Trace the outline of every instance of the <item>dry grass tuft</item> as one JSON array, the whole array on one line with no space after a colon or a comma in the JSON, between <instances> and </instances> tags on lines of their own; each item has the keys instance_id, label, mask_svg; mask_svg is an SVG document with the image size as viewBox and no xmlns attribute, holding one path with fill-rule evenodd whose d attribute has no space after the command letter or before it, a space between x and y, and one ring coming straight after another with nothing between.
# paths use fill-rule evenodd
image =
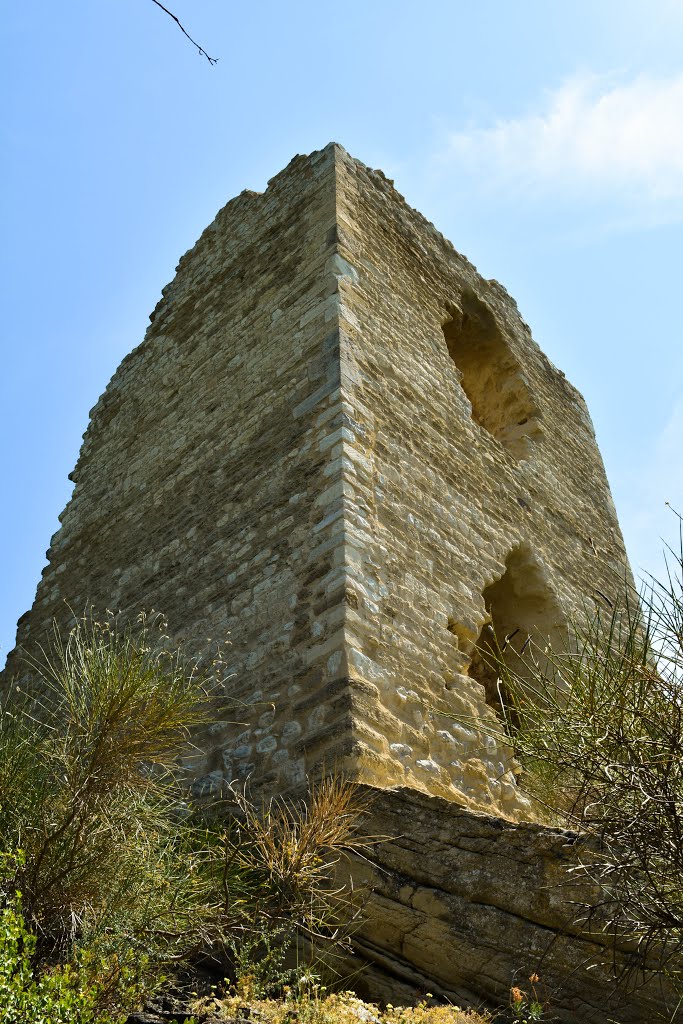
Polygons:
<instances>
[{"instance_id":1,"label":"dry grass tuft","mask_svg":"<svg viewBox=\"0 0 683 1024\"><path fill-rule=\"evenodd\" d=\"M338 776L331 776L311 788L310 798L292 803L280 798L270 799L262 809L257 808L237 791L234 796L242 815L237 842L228 850L237 865L246 871L258 869L267 873L269 900L288 906L310 903L312 895L324 905L330 905L340 895L340 891L331 887L335 867L342 855L367 848L372 839L359 833L360 821L367 809L369 801L354 784Z\"/></svg>"},{"instance_id":2,"label":"dry grass tuft","mask_svg":"<svg viewBox=\"0 0 683 1024\"><path fill-rule=\"evenodd\" d=\"M293 1024L294 1020L300 1024L492 1024L493 1019L490 1014L469 1009L464 1010L454 1006L430 1006L426 1000L412 1007L394 1007L389 1005L383 1010L377 1004L363 1002L352 991L321 996L307 996L297 999L292 998L261 1000L249 1003L251 1014L263 1024ZM234 1020L246 1006L243 996L233 996L222 1000L210 998L196 1004L196 1011L210 1012L219 1019Z\"/></svg>"}]
</instances>

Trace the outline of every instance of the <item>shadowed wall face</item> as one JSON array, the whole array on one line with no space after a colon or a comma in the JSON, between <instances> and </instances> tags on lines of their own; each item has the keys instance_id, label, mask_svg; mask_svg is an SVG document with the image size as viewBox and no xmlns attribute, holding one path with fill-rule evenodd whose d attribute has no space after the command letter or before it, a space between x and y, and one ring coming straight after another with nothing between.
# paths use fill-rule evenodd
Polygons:
<instances>
[{"instance_id":1,"label":"shadowed wall face","mask_svg":"<svg viewBox=\"0 0 683 1024\"><path fill-rule=\"evenodd\" d=\"M299 158L271 182L266 194L244 193L229 203L180 262L175 280L164 291L143 343L124 360L93 411L76 470L74 494L62 517L31 614L20 624L18 642L29 645L46 632L53 617L65 624L70 608L120 609L127 617L153 607L167 616L170 632L200 652L208 639L229 639L227 693L239 703L225 708L208 734L198 739L202 751L191 768L205 790L224 776L243 778L255 772L264 784L284 789L304 783L306 756L334 762L349 736L349 697L343 677L341 492L330 470L329 436L335 431L341 403L336 281L330 265L335 253L335 152L327 150L310 159ZM15 655L9 670L21 668Z\"/></svg>"},{"instance_id":2,"label":"shadowed wall face","mask_svg":"<svg viewBox=\"0 0 683 1024\"><path fill-rule=\"evenodd\" d=\"M557 632L596 586L609 593L612 572L624 562L624 549L584 401L541 353L504 288L483 278L384 179L332 144L320 152L294 159L263 194L244 193L226 206L183 259L154 314L145 341L124 360L94 410L73 478L76 484L30 614L19 623L18 642L30 646L70 608L120 609L127 617L153 607L168 616L170 632L200 651L208 638L230 640L226 692L241 703L197 740L200 750L190 767L199 792L209 792L226 780L250 778L267 792L298 788L308 773L338 764L364 780L383 787L400 784L515 818L531 812L515 781L513 754L490 739L491 685L478 670L475 645L484 630ZM22 670L15 654L8 671Z\"/></svg>"}]
</instances>

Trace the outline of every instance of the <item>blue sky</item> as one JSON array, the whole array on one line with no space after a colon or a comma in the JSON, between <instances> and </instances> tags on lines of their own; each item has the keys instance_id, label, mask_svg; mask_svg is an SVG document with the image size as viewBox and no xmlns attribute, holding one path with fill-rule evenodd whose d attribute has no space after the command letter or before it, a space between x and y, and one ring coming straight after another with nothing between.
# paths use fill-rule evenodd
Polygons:
<instances>
[{"instance_id":1,"label":"blue sky","mask_svg":"<svg viewBox=\"0 0 683 1024\"><path fill-rule=\"evenodd\" d=\"M48 544L72 489L69 480L91 409L123 356L142 339L149 315L181 256L227 200L245 188L260 189L294 154L320 148L332 139L396 180L396 186L488 277L496 277L511 291L540 345L587 397L634 567L659 571L660 536L673 537L674 523L665 501L683 510L683 333L680 314L683 226L683 4L678 0L576 0L571 4L542 0L401 0L289 1L171 0L167 3L219 64L211 68L151 0L70 0L69 5L25 0L4 11L0 80L5 103L2 122L2 316L0 564L0 663L13 644L16 619L31 605Z\"/></svg>"}]
</instances>

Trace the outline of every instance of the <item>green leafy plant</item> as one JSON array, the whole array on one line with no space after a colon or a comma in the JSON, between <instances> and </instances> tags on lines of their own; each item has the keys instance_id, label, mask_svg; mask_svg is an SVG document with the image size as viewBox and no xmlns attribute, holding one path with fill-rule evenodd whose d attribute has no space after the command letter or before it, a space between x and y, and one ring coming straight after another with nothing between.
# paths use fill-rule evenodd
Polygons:
<instances>
[{"instance_id":1,"label":"green leafy plant","mask_svg":"<svg viewBox=\"0 0 683 1024\"><path fill-rule=\"evenodd\" d=\"M296 982L297 971L288 958L296 942L296 930L292 923L275 924L254 918L246 919L226 935L225 948L233 963L235 976L234 990L245 1003L277 995Z\"/></svg>"},{"instance_id":2,"label":"green leafy plant","mask_svg":"<svg viewBox=\"0 0 683 1024\"><path fill-rule=\"evenodd\" d=\"M33 960L36 943L35 937L27 928L23 913L21 897L16 893L0 910L0 1024L91 1024L96 1020L105 1024L104 1016L99 1011L99 990L96 984L89 983L75 965L57 966L35 978Z\"/></svg>"}]
</instances>

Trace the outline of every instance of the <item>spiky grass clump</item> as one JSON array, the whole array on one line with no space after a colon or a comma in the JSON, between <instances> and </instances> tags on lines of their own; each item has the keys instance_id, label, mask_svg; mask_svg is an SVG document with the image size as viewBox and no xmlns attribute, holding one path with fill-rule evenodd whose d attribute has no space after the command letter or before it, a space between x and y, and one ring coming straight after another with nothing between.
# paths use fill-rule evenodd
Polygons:
<instances>
[{"instance_id":1,"label":"spiky grass clump","mask_svg":"<svg viewBox=\"0 0 683 1024\"><path fill-rule=\"evenodd\" d=\"M360 919L360 904L346 871L342 879L336 878L339 861L354 851L361 852L376 840L363 833L362 823L370 801L356 785L335 774L310 787L306 799L273 798L261 804L254 803L239 788L231 791L232 816L211 856L214 877L220 877L226 927L226 945L233 957L235 981L254 998L274 993L297 977L303 964L335 974L335 959L349 951L349 941Z\"/></svg>"},{"instance_id":2,"label":"spiky grass clump","mask_svg":"<svg viewBox=\"0 0 683 1024\"><path fill-rule=\"evenodd\" d=\"M323 943L327 950L344 942L358 913L348 885L334 885L334 870L341 854L365 845L357 833L364 808L356 787L335 776L312 788L306 801L273 800L259 807L242 792L232 792L229 799L193 807L176 774L177 759L189 744L192 729L208 721L215 709L211 694L217 675L204 672L166 637L162 620L142 617L137 623L119 628L111 621L79 620L64 642L59 635L31 661L31 693L13 690L0 708L0 910L14 907L21 892L22 924L32 936L31 961L37 975L54 964L66 965L94 993L101 1011L131 1006L150 984L159 984L164 972L211 945L230 951L240 977L261 993L276 987L292 974L286 958L301 955L302 936L310 957L314 943Z\"/></svg>"},{"instance_id":3,"label":"spiky grass clump","mask_svg":"<svg viewBox=\"0 0 683 1024\"><path fill-rule=\"evenodd\" d=\"M242 876L252 873L258 882L253 891L260 893L262 910L275 916L299 908L303 923L313 932L319 929L326 911L333 908L343 892L332 885L335 867L343 854L366 848L371 839L359 834L359 822L367 807L368 799L361 796L357 786L337 776L332 776L311 787L309 798L291 802L281 798L270 799L260 809L238 792L234 794L241 816L237 819L233 835L226 835L226 855L238 868Z\"/></svg>"},{"instance_id":4,"label":"spiky grass clump","mask_svg":"<svg viewBox=\"0 0 683 1024\"><path fill-rule=\"evenodd\" d=\"M56 632L52 643L31 660L32 693L12 690L0 709L0 853L5 854L0 893L8 903L20 891L26 923L36 937L34 964L80 959L84 949L92 969L109 975L108 985L101 985L103 998L116 992L125 966L129 982L136 972L141 979L203 941L207 924L214 912L209 885L198 868L195 828L178 821L178 793L173 774L174 760L188 742L191 728L205 720L208 710L208 682L177 648L169 647L161 622L145 620L122 628L84 618L77 623L64 642Z\"/></svg>"}]
</instances>

